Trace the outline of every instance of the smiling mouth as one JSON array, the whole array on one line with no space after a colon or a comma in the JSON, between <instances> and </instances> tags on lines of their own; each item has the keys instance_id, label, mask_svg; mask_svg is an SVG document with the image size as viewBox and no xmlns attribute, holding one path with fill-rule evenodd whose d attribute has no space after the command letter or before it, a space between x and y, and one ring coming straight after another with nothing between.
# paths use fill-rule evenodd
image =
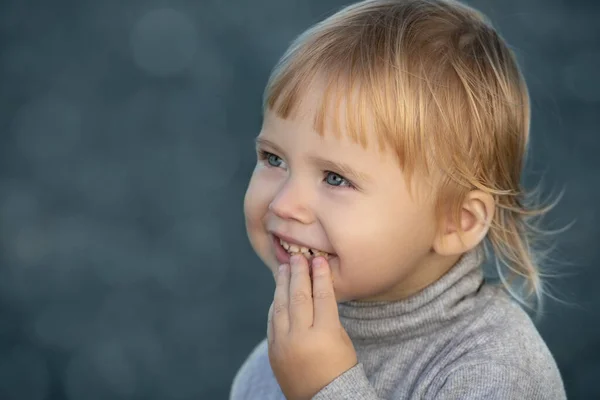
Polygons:
<instances>
[{"instance_id":1,"label":"smiling mouth","mask_svg":"<svg viewBox=\"0 0 600 400\"><path fill-rule=\"evenodd\" d=\"M328 260L332 255L326 252L320 250L297 245L289 243L282 239L277 238L282 246L290 255L294 255L299 254L304 255L308 259L315 257L323 257Z\"/></svg>"}]
</instances>

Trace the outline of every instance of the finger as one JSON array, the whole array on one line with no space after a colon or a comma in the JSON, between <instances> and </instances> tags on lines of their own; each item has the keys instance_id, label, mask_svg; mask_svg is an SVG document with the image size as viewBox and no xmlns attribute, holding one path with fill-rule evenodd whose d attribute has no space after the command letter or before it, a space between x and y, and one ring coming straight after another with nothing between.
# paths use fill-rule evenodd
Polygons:
<instances>
[{"instance_id":1,"label":"finger","mask_svg":"<svg viewBox=\"0 0 600 400\"><path fill-rule=\"evenodd\" d=\"M313 290L314 318L313 327L334 328L340 326L338 311L338 307L333 286L330 267L327 261L322 257L316 257L313 261L312 276L313 274Z\"/></svg>"},{"instance_id":2,"label":"finger","mask_svg":"<svg viewBox=\"0 0 600 400\"><path fill-rule=\"evenodd\" d=\"M301 329L310 327L313 322L313 314L312 293L311 280L309 274L309 267L308 262L304 256L300 255L294 255L291 259L291 276L290 280L289 297L290 329Z\"/></svg>"},{"instance_id":3,"label":"finger","mask_svg":"<svg viewBox=\"0 0 600 400\"><path fill-rule=\"evenodd\" d=\"M276 284L272 309L272 340L275 341L280 334L287 334L289 331L288 295L289 289L289 265L283 264L279 266L276 278Z\"/></svg>"},{"instance_id":4,"label":"finger","mask_svg":"<svg viewBox=\"0 0 600 400\"><path fill-rule=\"evenodd\" d=\"M267 332L267 343L272 345L273 341L273 331L272 326L273 320L272 322L273 310L273 303L271 303L271 304L268 311Z\"/></svg>"}]
</instances>

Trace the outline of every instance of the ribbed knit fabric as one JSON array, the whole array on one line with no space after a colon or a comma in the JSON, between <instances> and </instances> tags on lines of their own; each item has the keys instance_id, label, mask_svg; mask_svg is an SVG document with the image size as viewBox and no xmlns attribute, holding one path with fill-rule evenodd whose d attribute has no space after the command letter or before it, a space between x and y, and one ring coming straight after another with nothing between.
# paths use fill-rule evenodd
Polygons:
<instances>
[{"instance_id":1,"label":"ribbed knit fabric","mask_svg":"<svg viewBox=\"0 0 600 400\"><path fill-rule=\"evenodd\" d=\"M359 364L345 372L316 394L313 400L362 399L366 400L401 399L479 399L558 400L566 399L563 382L553 357L527 314L504 293L500 288L484 283L481 265L483 259L480 250L465 254L449 272L436 282L410 298L395 302L368 303L350 302L339 304L340 319L356 348ZM266 340L262 340L252 352L235 376L229 400L280 400L284 398L269 365Z\"/></svg>"}]
</instances>

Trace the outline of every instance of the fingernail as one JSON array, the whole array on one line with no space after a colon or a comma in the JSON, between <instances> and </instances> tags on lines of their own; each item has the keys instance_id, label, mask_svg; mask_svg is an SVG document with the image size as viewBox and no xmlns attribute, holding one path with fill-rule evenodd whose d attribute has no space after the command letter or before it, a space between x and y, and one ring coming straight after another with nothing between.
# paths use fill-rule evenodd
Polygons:
<instances>
[{"instance_id":1,"label":"fingernail","mask_svg":"<svg viewBox=\"0 0 600 400\"><path fill-rule=\"evenodd\" d=\"M278 272L281 274L285 272L286 270L286 264L281 264L280 266L279 264Z\"/></svg>"},{"instance_id":2,"label":"fingernail","mask_svg":"<svg viewBox=\"0 0 600 400\"><path fill-rule=\"evenodd\" d=\"M301 256L296 254L291 257L290 261L292 265L296 265L299 264Z\"/></svg>"}]
</instances>

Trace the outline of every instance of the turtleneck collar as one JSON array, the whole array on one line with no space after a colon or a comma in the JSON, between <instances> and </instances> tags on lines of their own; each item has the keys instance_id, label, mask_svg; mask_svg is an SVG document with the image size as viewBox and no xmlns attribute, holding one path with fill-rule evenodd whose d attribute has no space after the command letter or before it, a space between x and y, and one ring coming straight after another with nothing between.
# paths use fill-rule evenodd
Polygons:
<instances>
[{"instance_id":1,"label":"turtleneck collar","mask_svg":"<svg viewBox=\"0 0 600 400\"><path fill-rule=\"evenodd\" d=\"M405 299L392 302L372 302L366 303L354 301L345 302L338 305L340 320L353 342L375 340L393 336L400 339L423 335L440 328L458 316L472 309L474 302L473 296L479 289L483 283L483 273L480 267L484 259L482 249L478 247L474 250L463 255L455 265L443 276L435 282L421 291Z\"/></svg>"}]
</instances>

